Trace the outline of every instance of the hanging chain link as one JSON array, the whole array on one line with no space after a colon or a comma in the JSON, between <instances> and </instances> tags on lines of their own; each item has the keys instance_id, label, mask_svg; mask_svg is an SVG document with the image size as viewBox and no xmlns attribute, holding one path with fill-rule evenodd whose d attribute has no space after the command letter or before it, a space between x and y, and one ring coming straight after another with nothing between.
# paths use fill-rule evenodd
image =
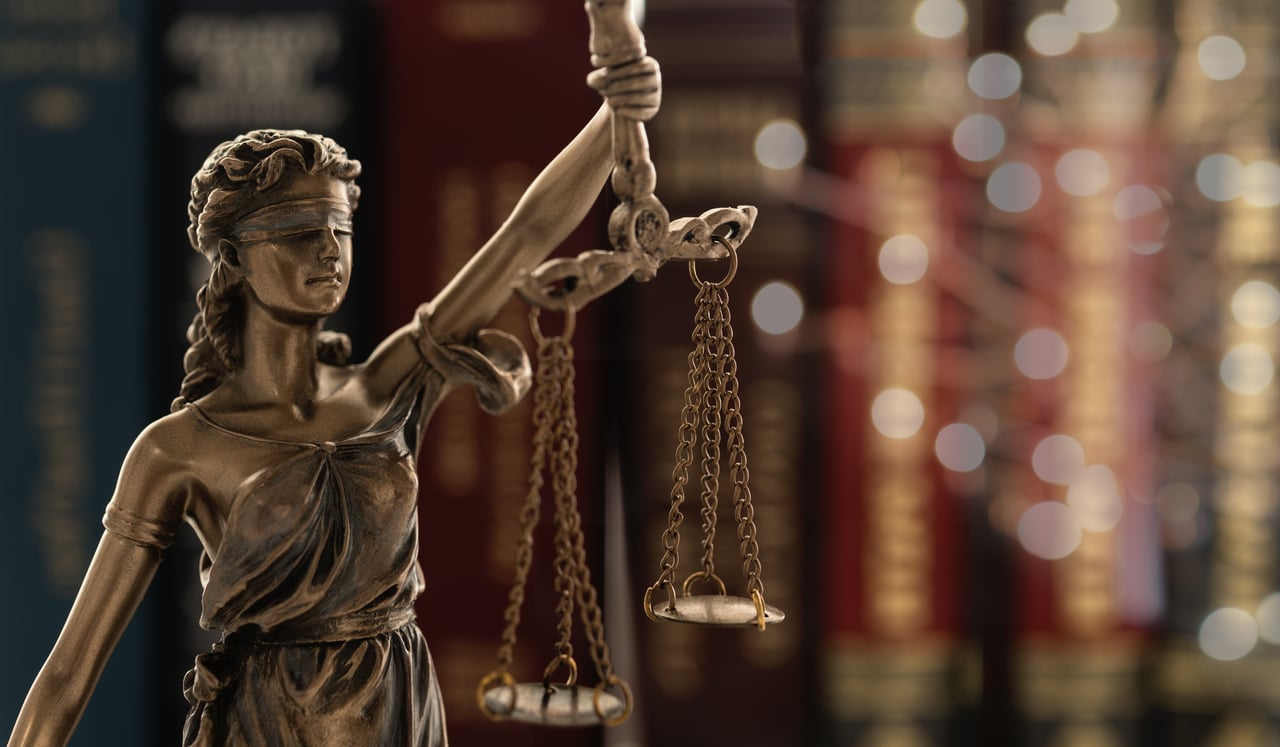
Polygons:
<instances>
[{"instance_id":1,"label":"hanging chain link","mask_svg":"<svg viewBox=\"0 0 1280 747\"><path fill-rule=\"evenodd\" d=\"M730 253L730 270L721 281L705 281L698 276L695 262L690 264L690 275L697 288L693 351L688 356L689 374L679 428L668 525L662 537L664 551L660 575L646 595L646 611L652 617L651 592L666 587L670 592L679 558L679 527L683 519L682 509L694 454L701 441L701 513L703 534L701 568L684 582L685 595L694 580L715 582L724 595L724 583L715 575L714 544L721 475L721 440L728 447L729 479L733 486L733 503L744 573L750 595L764 598L754 510L752 506L736 354L727 287L736 273L736 250L726 242L719 241Z\"/></svg>"},{"instance_id":2,"label":"hanging chain link","mask_svg":"<svg viewBox=\"0 0 1280 747\"><path fill-rule=\"evenodd\" d=\"M730 476L733 486L733 501L735 517L738 523L738 534L744 574L748 583L748 592L755 591L762 595L761 566L749 482L750 474L747 461L739 388L738 371L728 299L726 292L721 299L723 306L723 336L726 352L726 361L724 397L726 439L729 453Z\"/></svg>"},{"instance_id":3,"label":"hanging chain link","mask_svg":"<svg viewBox=\"0 0 1280 747\"><path fill-rule=\"evenodd\" d=\"M616 677L604 633L603 616L586 561L585 541L577 499L577 453L579 442L575 405L573 350L570 340L573 331L572 310L562 336L543 336L537 325L538 313L536 306L529 315L538 345L533 414L534 434L527 494L521 510L521 535L516 554L516 576L504 616L506 622L498 655L498 668L489 678L501 680L512 665L518 630L533 553L534 531L540 517L544 470L548 473L555 504L555 580L557 628L556 656L544 672L544 686L562 664L569 669L565 685L574 685L577 673L572 644L573 611L576 603L590 646L590 652L603 686L624 684Z\"/></svg>"},{"instance_id":4,"label":"hanging chain link","mask_svg":"<svg viewBox=\"0 0 1280 747\"><path fill-rule=\"evenodd\" d=\"M672 474L673 486L669 496L671 504L668 517L668 524L662 536L663 554L660 574L652 588L668 588L674 584L675 573L679 562L679 530L684 518L681 508L686 498L686 488L689 482L689 468L694 460L694 451L701 422L701 404L706 377L705 373L707 326L697 313L691 337L694 347L687 357L688 367L688 377L678 431L678 441L675 453L675 464ZM700 310L707 289L700 287L696 301Z\"/></svg>"},{"instance_id":5,"label":"hanging chain link","mask_svg":"<svg viewBox=\"0 0 1280 747\"><path fill-rule=\"evenodd\" d=\"M498 655L498 672L506 673L512 664L527 582L533 555L534 531L541 514L541 491L544 484L543 471L547 461L548 446L552 439L554 423L559 419L559 410L563 398L561 393L562 383L555 368L548 364L551 345L547 339L539 344L537 355L539 363L535 380L532 419L534 428L527 493L520 512L521 533L516 552L516 569L515 580L508 596L508 603L504 613L505 626Z\"/></svg>"},{"instance_id":6,"label":"hanging chain link","mask_svg":"<svg viewBox=\"0 0 1280 747\"><path fill-rule=\"evenodd\" d=\"M725 306L722 290L709 283L705 293L699 293L701 303L697 315L707 330L705 354L706 378L701 404L702 430L702 472L701 483L703 554L701 563L703 578L710 580L715 576L714 551L720 481L721 436L723 425L726 347L724 338L723 313Z\"/></svg>"}]
</instances>

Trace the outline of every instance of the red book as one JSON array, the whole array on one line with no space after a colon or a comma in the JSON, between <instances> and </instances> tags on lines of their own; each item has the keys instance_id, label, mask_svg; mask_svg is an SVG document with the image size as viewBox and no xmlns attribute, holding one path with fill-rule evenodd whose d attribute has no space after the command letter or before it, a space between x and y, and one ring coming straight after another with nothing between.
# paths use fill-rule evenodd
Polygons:
<instances>
[{"instance_id":1,"label":"red book","mask_svg":"<svg viewBox=\"0 0 1280 747\"><path fill-rule=\"evenodd\" d=\"M384 8L384 149L380 156L387 222L381 319L387 331L410 319L418 304L430 299L499 226L533 177L578 132L599 105L599 96L584 84L590 70L587 19L580 4L394 0ZM428 426L419 459L421 556L427 587L419 602L419 622L429 642L441 682L451 739L458 744L550 744L586 747L600 743L600 729L566 730L489 721L477 707L475 695L480 679L495 668L508 592L514 579L520 508L527 490L532 435L529 400L497 418L481 412L469 390L442 401ZM578 483L593 579L599 588L600 462L595 411L595 308L580 313L575 335L580 440ZM552 584L552 506L549 495L544 501L512 674L520 682L538 681L555 652L555 602ZM566 255L603 247L604 215L596 211L562 249ZM516 299L490 325L521 336L533 358L525 306ZM580 625L575 649L584 684L595 685ZM560 323L543 314L548 329Z\"/></svg>"}]
</instances>

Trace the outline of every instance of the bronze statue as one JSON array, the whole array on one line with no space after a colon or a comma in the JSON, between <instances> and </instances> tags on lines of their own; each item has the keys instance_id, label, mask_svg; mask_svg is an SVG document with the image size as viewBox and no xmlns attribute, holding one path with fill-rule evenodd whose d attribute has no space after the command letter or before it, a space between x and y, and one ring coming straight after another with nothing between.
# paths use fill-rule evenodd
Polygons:
<instances>
[{"instance_id":1,"label":"bronze statue","mask_svg":"<svg viewBox=\"0 0 1280 747\"><path fill-rule=\"evenodd\" d=\"M161 555L184 521L196 531L202 546L203 625L224 631L213 652L200 656L184 682L190 708L183 744L442 745L448 743L435 671L411 606L423 585L417 559L416 454L429 414L445 393L461 383L476 385L482 406L496 412L518 400L529 383L529 362L519 343L504 333L482 330L513 292L585 216L614 165L610 108L635 122L649 119L660 103L657 63L644 58L598 71L590 78L607 102L530 186L508 220L441 292L361 363L351 364L347 339L322 328L343 301L352 269L351 215L357 204L359 164L328 138L297 131L256 130L217 147L192 181L189 239L213 264L209 280L199 292L181 391L171 413L148 426L130 449L103 521L106 528L64 628L24 703L9 745L63 745L74 729L106 661L152 580Z\"/></svg>"}]
</instances>

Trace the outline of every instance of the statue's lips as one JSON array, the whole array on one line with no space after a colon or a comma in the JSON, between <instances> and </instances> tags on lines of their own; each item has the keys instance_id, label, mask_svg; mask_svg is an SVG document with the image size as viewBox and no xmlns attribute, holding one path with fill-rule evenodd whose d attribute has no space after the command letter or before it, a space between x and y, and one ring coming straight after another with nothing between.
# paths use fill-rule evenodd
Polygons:
<instances>
[{"instance_id":1,"label":"statue's lips","mask_svg":"<svg viewBox=\"0 0 1280 747\"><path fill-rule=\"evenodd\" d=\"M306 282L307 285L320 284L329 284L336 285L340 284L341 280L340 274L329 274L331 275L326 275L309 278Z\"/></svg>"}]
</instances>

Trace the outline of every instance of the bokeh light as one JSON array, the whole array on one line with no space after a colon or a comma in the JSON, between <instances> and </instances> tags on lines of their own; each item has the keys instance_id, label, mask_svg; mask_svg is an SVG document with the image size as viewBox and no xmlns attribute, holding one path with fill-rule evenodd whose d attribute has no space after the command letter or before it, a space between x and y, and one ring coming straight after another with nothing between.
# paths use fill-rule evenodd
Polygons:
<instances>
[{"instance_id":1,"label":"bokeh light","mask_svg":"<svg viewBox=\"0 0 1280 747\"><path fill-rule=\"evenodd\" d=\"M1239 160L1232 156L1220 153L1207 156L1199 162L1196 172L1196 183L1201 193L1212 200L1223 202L1233 200L1241 195L1243 166Z\"/></svg>"},{"instance_id":2,"label":"bokeh light","mask_svg":"<svg viewBox=\"0 0 1280 747\"><path fill-rule=\"evenodd\" d=\"M1233 294L1230 305L1233 317L1242 326L1255 329L1264 329L1270 327L1280 320L1280 291L1272 284L1258 280L1244 282Z\"/></svg>"},{"instance_id":3,"label":"bokeh light","mask_svg":"<svg viewBox=\"0 0 1280 747\"><path fill-rule=\"evenodd\" d=\"M988 198L993 205L1001 210L1012 213L1025 212L1035 206L1041 196L1041 180L1035 169L1026 163L1016 161L1003 164L993 171L987 182L986 191Z\"/></svg>"},{"instance_id":4,"label":"bokeh light","mask_svg":"<svg viewBox=\"0 0 1280 747\"><path fill-rule=\"evenodd\" d=\"M1251 163L1244 167L1240 175L1240 187L1241 197L1248 203L1256 207L1273 207L1280 204L1280 165L1268 160L1259 160Z\"/></svg>"},{"instance_id":5,"label":"bokeh light","mask_svg":"<svg viewBox=\"0 0 1280 747\"><path fill-rule=\"evenodd\" d=\"M1018 521L1017 534L1020 543L1029 553L1045 559L1055 560L1067 557L1079 547L1083 534L1075 514L1070 507L1056 501L1044 501L1035 504L1026 509Z\"/></svg>"},{"instance_id":6,"label":"bokeh light","mask_svg":"<svg viewBox=\"0 0 1280 747\"><path fill-rule=\"evenodd\" d=\"M927 36L940 39L950 38L963 31L967 23L967 11L963 3L958 0L921 0L913 12L913 24L919 32Z\"/></svg>"},{"instance_id":7,"label":"bokeh light","mask_svg":"<svg viewBox=\"0 0 1280 747\"><path fill-rule=\"evenodd\" d=\"M979 162L990 160L1003 150L1006 140L1005 127L996 117L986 114L974 114L966 117L959 122L953 131L952 144L958 155L970 161Z\"/></svg>"},{"instance_id":8,"label":"bokeh light","mask_svg":"<svg viewBox=\"0 0 1280 747\"><path fill-rule=\"evenodd\" d=\"M1201 68L1207 76L1215 80L1229 80L1239 75L1246 67L1246 54L1239 42L1228 36L1216 35L1204 39L1197 48L1197 60Z\"/></svg>"},{"instance_id":9,"label":"bokeh light","mask_svg":"<svg viewBox=\"0 0 1280 747\"><path fill-rule=\"evenodd\" d=\"M1063 13L1042 13L1030 22L1026 30L1026 40L1032 49L1045 56L1055 56L1065 54L1075 47L1079 36L1077 29Z\"/></svg>"},{"instance_id":10,"label":"bokeh light","mask_svg":"<svg viewBox=\"0 0 1280 747\"><path fill-rule=\"evenodd\" d=\"M1280 592L1273 592L1265 597L1259 604L1255 617L1258 628L1259 637L1271 644L1280 644Z\"/></svg>"},{"instance_id":11,"label":"bokeh light","mask_svg":"<svg viewBox=\"0 0 1280 747\"><path fill-rule=\"evenodd\" d=\"M1253 617L1243 610L1232 607L1224 607L1211 612L1203 621L1200 627L1198 639L1201 650L1211 658L1222 661L1230 661L1239 659L1247 655L1255 647L1258 637L1258 626Z\"/></svg>"},{"instance_id":12,"label":"bokeh light","mask_svg":"<svg viewBox=\"0 0 1280 747\"><path fill-rule=\"evenodd\" d=\"M935 453L941 464L948 469L958 472L970 472L980 467L986 455L986 448L982 436L975 427L966 423L953 423L941 428L935 440Z\"/></svg>"},{"instance_id":13,"label":"bokeh light","mask_svg":"<svg viewBox=\"0 0 1280 747\"><path fill-rule=\"evenodd\" d=\"M1063 154L1058 160L1055 166L1055 178L1064 191L1076 196L1090 196L1100 193L1107 185L1110 179L1110 168L1105 158L1095 151L1087 149L1076 149Z\"/></svg>"},{"instance_id":14,"label":"bokeh light","mask_svg":"<svg viewBox=\"0 0 1280 747\"><path fill-rule=\"evenodd\" d=\"M1168 327L1157 321L1146 321L1137 324L1132 328L1129 339L1129 349L1137 357L1149 363L1154 363L1163 360L1172 352L1173 344L1173 336Z\"/></svg>"},{"instance_id":15,"label":"bokeh light","mask_svg":"<svg viewBox=\"0 0 1280 747\"><path fill-rule=\"evenodd\" d=\"M1256 395L1267 389L1274 378L1274 363L1268 351L1258 343L1241 343L1231 348L1223 357L1220 367L1220 376L1225 386L1233 392L1243 395Z\"/></svg>"},{"instance_id":16,"label":"bokeh light","mask_svg":"<svg viewBox=\"0 0 1280 747\"><path fill-rule=\"evenodd\" d=\"M1047 482L1060 485L1069 485L1081 474L1085 466L1085 455L1083 447L1075 438L1062 434L1055 434L1042 439L1032 453L1032 466L1035 473L1039 478Z\"/></svg>"},{"instance_id":17,"label":"bokeh light","mask_svg":"<svg viewBox=\"0 0 1280 747\"><path fill-rule=\"evenodd\" d=\"M887 437L897 439L906 439L915 435L923 425L925 413L920 399L913 393L904 389L895 388L882 391L873 402L871 410L872 422L877 431Z\"/></svg>"},{"instance_id":18,"label":"bokeh light","mask_svg":"<svg viewBox=\"0 0 1280 747\"><path fill-rule=\"evenodd\" d=\"M984 99L995 100L1007 99L1020 89L1022 78L1022 71L1019 63L1007 54L995 52L981 55L970 66L967 77L968 85L973 92Z\"/></svg>"},{"instance_id":19,"label":"bokeh light","mask_svg":"<svg viewBox=\"0 0 1280 747\"><path fill-rule=\"evenodd\" d=\"M768 168L776 170L785 170L793 168L803 163L807 152L807 141L803 131L797 123L788 119L775 119L765 124L757 134L754 145L755 155L759 163Z\"/></svg>"},{"instance_id":20,"label":"bokeh light","mask_svg":"<svg viewBox=\"0 0 1280 747\"><path fill-rule=\"evenodd\" d=\"M891 237L884 242L878 256L878 266L885 279L894 284L911 284L921 279L927 271L929 262L929 251L923 240L912 234L900 234Z\"/></svg>"},{"instance_id":21,"label":"bokeh light","mask_svg":"<svg viewBox=\"0 0 1280 747\"><path fill-rule=\"evenodd\" d=\"M1104 532L1116 527L1122 517L1123 505L1117 477L1110 467L1103 465L1090 465L1084 469L1070 485L1067 492L1066 503L1075 513L1080 525L1085 531Z\"/></svg>"},{"instance_id":22,"label":"bokeh light","mask_svg":"<svg viewBox=\"0 0 1280 747\"><path fill-rule=\"evenodd\" d=\"M1120 10L1116 0L1068 0L1064 6L1063 13L1077 31L1084 33L1096 33L1104 31L1112 26L1118 18Z\"/></svg>"},{"instance_id":23,"label":"bokeh light","mask_svg":"<svg viewBox=\"0 0 1280 747\"><path fill-rule=\"evenodd\" d=\"M1015 364L1019 371L1029 378L1040 380L1053 378L1063 371L1068 361L1069 351L1065 339L1053 329L1037 328L1024 333L1015 344L1014 353Z\"/></svg>"},{"instance_id":24,"label":"bokeh light","mask_svg":"<svg viewBox=\"0 0 1280 747\"><path fill-rule=\"evenodd\" d=\"M751 308L753 321L764 332L776 335L784 334L796 328L803 319L805 311L804 301L797 289L789 283L781 281L774 281L766 284L759 289L753 298Z\"/></svg>"}]
</instances>

